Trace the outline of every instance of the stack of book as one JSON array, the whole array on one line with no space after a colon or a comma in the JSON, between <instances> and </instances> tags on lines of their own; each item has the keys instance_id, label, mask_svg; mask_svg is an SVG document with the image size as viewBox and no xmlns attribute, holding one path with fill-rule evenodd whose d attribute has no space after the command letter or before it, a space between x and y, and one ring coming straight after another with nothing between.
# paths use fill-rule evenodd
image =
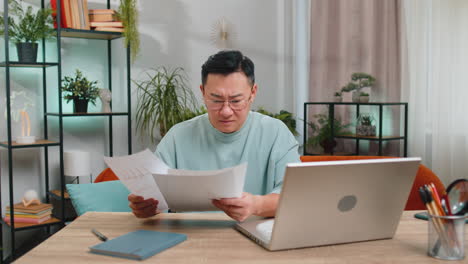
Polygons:
<instances>
[{"instance_id":1,"label":"stack of book","mask_svg":"<svg viewBox=\"0 0 468 264\"><path fill-rule=\"evenodd\" d=\"M90 30L88 8L88 0L60 0L61 10L61 27L64 28L82 29L86 30ZM58 0L51 0L51 6L54 11L53 14L54 18L56 18L56 12L58 4L57 3ZM57 27L57 23L55 21L54 25Z\"/></svg>"},{"instance_id":2,"label":"stack of book","mask_svg":"<svg viewBox=\"0 0 468 264\"><path fill-rule=\"evenodd\" d=\"M14 204L13 211L14 209L14 223L26 223L39 224L48 220L51 218L52 210L53 208L51 204L44 203L39 205L30 205L26 207L22 203ZM6 209L6 214L3 220L8 223L10 222L10 208L8 205Z\"/></svg>"},{"instance_id":3,"label":"stack of book","mask_svg":"<svg viewBox=\"0 0 468 264\"><path fill-rule=\"evenodd\" d=\"M90 25L94 30L99 31L124 32L124 31L122 22L117 20L115 13L115 10L111 9L89 9L89 15Z\"/></svg>"}]
</instances>

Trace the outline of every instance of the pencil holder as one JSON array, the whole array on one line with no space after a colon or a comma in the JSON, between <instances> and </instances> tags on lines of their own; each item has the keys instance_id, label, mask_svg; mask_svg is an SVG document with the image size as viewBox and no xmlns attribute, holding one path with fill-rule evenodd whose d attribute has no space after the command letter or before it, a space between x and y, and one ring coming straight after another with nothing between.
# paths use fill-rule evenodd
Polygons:
<instances>
[{"instance_id":1,"label":"pencil holder","mask_svg":"<svg viewBox=\"0 0 468 264\"><path fill-rule=\"evenodd\" d=\"M428 255L438 259L449 260L459 260L464 259L465 255L464 249L465 231L465 216L438 216L429 214L428 229Z\"/></svg>"}]
</instances>

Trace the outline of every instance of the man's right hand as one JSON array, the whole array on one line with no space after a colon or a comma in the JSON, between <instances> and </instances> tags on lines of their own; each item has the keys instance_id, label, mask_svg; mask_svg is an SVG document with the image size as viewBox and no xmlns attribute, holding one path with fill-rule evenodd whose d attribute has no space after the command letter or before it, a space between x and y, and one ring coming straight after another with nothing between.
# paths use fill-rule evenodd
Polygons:
<instances>
[{"instance_id":1,"label":"man's right hand","mask_svg":"<svg viewBox=\"0 0 468 264\"><path fill-rule=\"evenodd\" d=\"M157 209L157 208L159 201L152 198L145 200L142 196L138 196L133 194L128 195L129 207L131 208L134 215L139 218L146 218L151 217L155 215L160 212Z\"/></svg>"}]
</instances>

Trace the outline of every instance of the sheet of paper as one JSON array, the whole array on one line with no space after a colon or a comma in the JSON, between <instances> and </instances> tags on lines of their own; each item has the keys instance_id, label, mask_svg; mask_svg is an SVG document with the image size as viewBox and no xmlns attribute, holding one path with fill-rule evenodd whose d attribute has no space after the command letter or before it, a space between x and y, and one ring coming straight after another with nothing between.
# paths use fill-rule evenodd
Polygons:
<instances>
[{"instance_id":1,"label":"sheet of paper","mask_svg":"<svg viewBox=\"0 0 468 264\"><path fill-rule=\"evenodd\" d=\"M234 167L211 171L201 171L179 170L169 169L168 174L161 174L155 173L153 175L171 210L178 211L203 211L220 210L213 206L211 201L212 199L242 197L247 164L245 163Z\"/></svg>"},{"instance_id":2,"label":"sheet of paper","mask_svg":"<svg viewBox=\"0 0 468 264\"><path fill-rule=\"evenodd\" d=\"M167 210L168 206L166 200L162 194L152 175L153 173L166 174L169 168L165 163L158 158L147 149L143 151L132 155L117 157L104 157L104 161L112 170L122 182L130 191L132 193L143 197L146 199L153 198L159 201L158 210Z\"/></svg>"}]
</instances>

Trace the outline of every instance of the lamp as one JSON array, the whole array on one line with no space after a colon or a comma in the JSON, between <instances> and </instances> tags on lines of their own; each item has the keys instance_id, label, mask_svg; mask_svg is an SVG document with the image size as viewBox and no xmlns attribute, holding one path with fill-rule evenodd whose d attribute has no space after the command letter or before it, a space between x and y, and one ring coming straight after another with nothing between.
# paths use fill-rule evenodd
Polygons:
<instances>
[{"instance_id":1,"label":"lamp","mask_svg":"<svg viewBox=\"0 0 468 264\"><path fill-rule=\"evenodd\" d=\"M90 154L91 153L77 150L72 150L70 151L64 151L64 175L69 176L76 177L78 184L79 182L79 176L90 176L90 182L92 182L91 168L90 159Z\"/></svg>"}]
</instances>

